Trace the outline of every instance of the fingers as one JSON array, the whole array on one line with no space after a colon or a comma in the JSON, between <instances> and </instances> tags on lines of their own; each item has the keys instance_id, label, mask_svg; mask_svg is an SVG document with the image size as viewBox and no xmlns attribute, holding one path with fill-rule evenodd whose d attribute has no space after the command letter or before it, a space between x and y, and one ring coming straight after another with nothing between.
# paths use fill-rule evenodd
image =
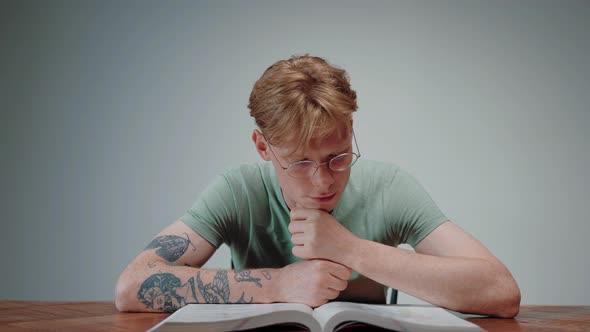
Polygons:
<instances>
[{"instance_id":1,"label":"fingers","mask_svg":"<svg viewBox=\"0 0 590 332\"><path fill-rule=\"evenodd\" d=\"M332 289L326 289L325 293L325 297L327 300L331 300L337 298L339 296L340 292Z\"/></svg>"},{"instance_id":2,"label":"fingers","mask_svg":"<svg viewBox=\"0 0 590 332\"><path fill-rule=\"evenodd\" d=\"M350 277L352 273L352 269L349 268L340 264L334 263L332 262L333 265L330 270L330 274L335 277L342 280L346 280L347 281Z\"/></svg>"},{"instance_id":3,"label":"fingers","mask_svg":"<svg viewBox=\"0 0 590 332\"><path fill-rule=\"evenodd\" d=\"M304 303L312 307L316 307L338 297L348 286L349 269L339 264L330 261L318 259L311 259L290 264L281 269L280 277L280 281L284 288L290 290L285 298L287 302L297 302ZM298 248L303 246L295 246L294 249ZM296 243L298 236L295 236ZM336 273L339 277L333 275Z\"/></svg>"},{"instance_id":4,"label":"fingers","mask_svg":"<svg viewBox=\"0 0 590 332\"><path fill-rule=\"evenodd\" d=\"M304 246L300 245L294 245L292 249L292 254L296 257L298 257L303 259L307 259L310 258L306 256Z\"/></svg>"},{"instance_id":5,"label":"fingers","mask_svg":"<svg viewBox=\"0 0 590 332\"><path fill-rule=\"evenodd\" d=\"M290 222L288 228L288 229L291 234L302 233L303 233L306 227L305 223L300 221L296 221L294 222Z\"/></svg>"},{"instance_id":6,"label":"fingers","mask_svg":"<svg viewBox=\"0 0 590 332\"><path fill-rule=\"evenodd\" d=\"M320 216L322 211L317 209L301 207L299 206L292 209L291 208L290 214L291 220L304 220L316 218Z\"/></svg>"},{"instance_id":7,"label":"fingers","mask_svg":"<svg viewBox=\"0 0 590 332\"><path fill-rule=\"evenodd\" d=\"M291 242L295 245L303 245L305 242L305 234L301 233L296 233L291 236Z\"/></svg>"},{"instance_id":8,"label":"fingers","mask_svg":"<svg viewBox=\"0 0 590 332\"><path fill-rule=\"evenodd\" d=\"M296 207L296 208L291 209L290 213L290 217L292 221L301 220L307 220L310 214L309 212L314 210L308 210L300 207Z\"/></svg>"},{"instance_id":9,"label":"fingers","mask_svg":"<svg viewBox=\"0 0 590 332\"><path fill-rule=\"evenodd\" d=\"M348 285L348 281L337 278L336 278L333 276L330 277L332 278L331 280L329 288L334 290L338 292L340 292L346 289Z\"/></svg>"},{"instance_id":10,"label":"fingers","mask_svg":"<svg viewBox=\"0 0 590 332\"><path fill-rule=\"evenodd\" d=\"M339 293L346 289L348 285L347 281L336 278L333 276L329 276L329 278L325 284L325 288L320 291L321 296L326 299L329 300L337 298L341 294Z\"/></svg>"}]
</instances>

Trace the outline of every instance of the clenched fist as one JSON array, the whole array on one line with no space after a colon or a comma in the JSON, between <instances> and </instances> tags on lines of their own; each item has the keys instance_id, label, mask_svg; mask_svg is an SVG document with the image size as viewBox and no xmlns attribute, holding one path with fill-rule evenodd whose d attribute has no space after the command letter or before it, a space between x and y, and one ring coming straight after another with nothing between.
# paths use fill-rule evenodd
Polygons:
<instances>
[{"instance_id":1,"label":"clenched fist","mask_svg":"<svg viewBox=\"0 0 590 332\"><path fill-rule=\"evenodd\" d=\"M347 288L348 282L352 271L348 267L332 262L324 260L305 260L288 265L280 269L278 279L277 302L289 302L302 303L312 307L317 307L337 297L341 292Z\"/></svg>"},{"instance_id":2,"label":"clenched fist","mask_svg":"<svg viewBox=\"0 0 590 332\"><path fill-rule=\"evenodd\" d=\"M291 240L294 246L292 250L293 255L305 259L326 259L335 262L342 263L342 254L352 249L352 244L359 238L349 231L327 212L316 209L297 206L290 211L291 221L288 227L289 232L292 234Z\"/></svg>"}]
</instances>

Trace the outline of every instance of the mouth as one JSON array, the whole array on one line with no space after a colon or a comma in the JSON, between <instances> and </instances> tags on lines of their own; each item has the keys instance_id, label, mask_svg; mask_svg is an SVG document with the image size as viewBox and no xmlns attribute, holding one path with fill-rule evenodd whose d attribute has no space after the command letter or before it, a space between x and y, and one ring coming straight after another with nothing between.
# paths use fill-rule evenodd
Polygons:
<instances>
[{"instance_id":1,"label":"mouth","mask_svg":"<svg viewBox=\"0 0 590 332\"><path fill-rule=\"evenodd\" d=\"M310 196L311 199L317 202L323 203L331 201L336 195L336 193L332 193L334 194L325 195L314 197L312 197Z\"/></svg>"}]
</instances>

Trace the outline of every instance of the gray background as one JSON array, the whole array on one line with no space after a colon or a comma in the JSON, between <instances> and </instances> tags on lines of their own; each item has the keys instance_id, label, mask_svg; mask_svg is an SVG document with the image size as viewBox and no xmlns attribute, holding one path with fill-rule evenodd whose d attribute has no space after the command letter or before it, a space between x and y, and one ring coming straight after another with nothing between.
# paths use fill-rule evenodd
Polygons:
<instances>
[{"instance_id":1,"label":"gray background","mask_svg":"<svg viewBox=\"0 0 590 332\"><path fill-rule=\"evenodd\" d=\"M527 304L590 304L590 270L588 265L590 137L590 3L586 1L493 1L311 2L237 1L233 2L131 1L1 1L0 6L1 194L1 252L0 299L111 300L118 274L161 229L183 214L213 177L232 164L259 161L249 137L254 125L246 107L251 85L271 63L295 54L312 53L348 70L360 107L354 121L363 158L395 162L417 177L448 216L487 245L513 272ZM230 255L224 246L207 265L227 268ZM417 301L403 294L399 302Z\"/></svg>"}]
</instances>

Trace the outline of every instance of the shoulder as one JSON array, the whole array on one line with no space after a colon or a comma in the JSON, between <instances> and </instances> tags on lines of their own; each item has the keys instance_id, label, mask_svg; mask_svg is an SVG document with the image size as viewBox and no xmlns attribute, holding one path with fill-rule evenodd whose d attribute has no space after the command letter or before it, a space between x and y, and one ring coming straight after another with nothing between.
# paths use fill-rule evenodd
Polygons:
<instances>
[{"instance_id":1,"label":"shoulder","mask_svg":"<svg viewBox=\"0 0 590 332\"><path fill-rule=\"evenodd\" d=\"M241 164L227 168L221 175L224 181L235 194L243 194L247 193L261 195L271 191L272 187L274 172L270 163L264 162L257 162L259 163Z\"/></svg>"},{"instance_id":2,"label":"shoulder","mask_svg":"<svg viewBox=\"0 0 590 332\"><path fill-rule=\"evenodd\" d=\"M351 181L355 182L358 184L363 183L365 187L367 185L371 186L389 184L393 181L402 169L397 165L392 163L386 162L362 159L359 159L352 169L351 174Z\"/></svg>"},{"instance_id":3,"label":"shoulder","mask_svg":"<svg viewBox=\"0 0 590 332\"><path fill-rule=\"evenodd\" d=\"M221 175L231 184L247 182L258 182L269 177L270 175L270 168L268 163L262 162L257 163L241 164L229 167L226 169L224 171Z\"/></svg>"},{"instance_id":4,"label":"shoulder","mask_svg":"<svg viewBox=\"0 0 590 332\"><path fill-rule=\"evenodd\" d=\"M356 169L364 173L369 173L369 174L373 173L376 175L380 175L394 173L401 168L394 163L379 161L363 159L361 157L353 167L353 170Z\"/></svg>"},{"instance_id":5,"label":"shoulder","mask_svg":"<svg viewBox=\"0 0 590 332\"><path fill-rule=\"evenodd\" d=\"M353 187L366 190L370 192L381 192L385 191L399 193L408 193L420 188L421 186L417 179L405 169L394 163L369 160L359 160L353 167L351 174L351 183Z\"/></svg>"}]
</instances>

